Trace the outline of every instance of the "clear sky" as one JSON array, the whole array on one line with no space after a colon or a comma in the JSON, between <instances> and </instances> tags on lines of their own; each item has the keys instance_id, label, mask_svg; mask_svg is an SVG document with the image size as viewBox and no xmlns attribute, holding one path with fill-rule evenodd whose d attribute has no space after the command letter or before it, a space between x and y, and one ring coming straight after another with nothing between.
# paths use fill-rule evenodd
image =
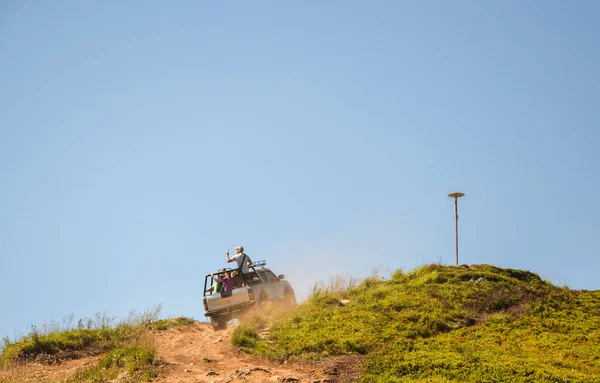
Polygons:
<instances>
[{"instance_id":1,"label":"clear sky","mask_svg":"<svg viewBox=\"0 0 600 383\"><path fill-rule=\"evenodd\" d=\"M230 2L202 1L0 1L0 336L18 334L33 326L74 314L77 319L101 312L117 316L163 304L163 315L203 318L202 276L224 265L224 251L242 243L253 260L266 259L276 273L284 273L302 299L314 284L339 274L365 278L376 268L388 272L434 262L454 264L454 214L449 192L461 191L467 194L459 203L461 244L460 262L531 270L554 283L578 289L600 289L599 156L600 69L600 3L593 1L252 1Z\"/></svg>"}]
</instances>

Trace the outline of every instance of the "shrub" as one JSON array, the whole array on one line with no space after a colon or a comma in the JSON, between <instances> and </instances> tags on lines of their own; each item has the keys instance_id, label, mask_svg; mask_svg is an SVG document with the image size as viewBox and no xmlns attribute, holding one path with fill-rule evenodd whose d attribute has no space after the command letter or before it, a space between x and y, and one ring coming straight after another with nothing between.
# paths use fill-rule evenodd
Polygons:
<instances>
[{"instance_id":1,"label":"shrub","mask_svg":"<svg viewBox=\"0 0 600 383\"><path fill-rule=\"evenodd\" d=\"M234 346L249 350L253 350L257 343L259 336L255 328L249 325L241 324L234 331L232 335L232 343Z\"/></svg>"}]
</instances>

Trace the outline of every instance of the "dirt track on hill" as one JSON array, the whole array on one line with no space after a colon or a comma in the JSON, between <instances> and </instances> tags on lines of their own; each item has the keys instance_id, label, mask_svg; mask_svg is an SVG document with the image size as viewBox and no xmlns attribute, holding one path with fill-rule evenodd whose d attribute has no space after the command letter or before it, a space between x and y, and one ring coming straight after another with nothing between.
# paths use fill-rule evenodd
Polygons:
<instances>
[{"instance_id":1,"label":"dirt track on hill","mask_svg":"<svg viewBox=\"0 0 600 383\"><path fill-rule=\"evenodd\" d=\"M358 381L362 359L357 356L326 358L320 361L287 361L282 363L267 358L253 357L238 351L231 346L231 336L235 326L223 331L215 332L209 324L197 322L192 325L176 327L163 331L151 333L148 340L156 348L159 357L166 362L159 370L159 378L156 382L173 383L239 383L243 382L264 383L278 382L325 383L349 383ZM37 382L50 383L60 382L71 376L78 370L87 368L95 363L98 357L66 361L58 365L46 365L38 363L30 363L13 367L8 370L0 371L0 382L21 383ZM120 383L122 379L116 379L110 383Z\"/></svg>"},{"instance_id":2,"label":"dirt track on hill","mask_svg":"<svg viewBox=\"0 0 600 383\"><path fill-rule=\"evenodd\" d=\"M232 348L230 340L234 327L224 331L214 332L209 324L198 323L191 326L173 328L155 335L155 343L158 353L168 364L162 368L165 378L161 378L160 381L172 383L197 383L254 382L258 383L277 382L328 382L343 383L356 381L357 357L331 358L319 362L311 361L299 361L282 363L264 358L251 357Z\"/></svg>"}]
</instances>

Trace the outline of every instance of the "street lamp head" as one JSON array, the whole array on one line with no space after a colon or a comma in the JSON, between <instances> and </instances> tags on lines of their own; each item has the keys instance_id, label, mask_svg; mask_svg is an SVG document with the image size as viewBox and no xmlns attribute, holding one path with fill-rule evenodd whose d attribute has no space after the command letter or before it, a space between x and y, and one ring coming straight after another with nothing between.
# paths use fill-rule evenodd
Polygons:
<instances>
[{"instance_id":1,"label":"street lamp head","mask_svg":"<svg viewBox=\"0 0 600 383\"><path fill-rule=\"evenodd\" d=\"M448 197L453 198L460 198L464 196L465 196L465 194L460 192L456 192L454 193L448 194Z\"/></svg>"}]
</instances>

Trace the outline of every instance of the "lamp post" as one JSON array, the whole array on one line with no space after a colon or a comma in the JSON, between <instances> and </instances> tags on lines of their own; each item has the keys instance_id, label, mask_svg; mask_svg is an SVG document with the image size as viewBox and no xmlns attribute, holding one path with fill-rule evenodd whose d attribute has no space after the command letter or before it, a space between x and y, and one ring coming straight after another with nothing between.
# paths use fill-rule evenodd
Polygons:
<instances>
[{"instance_id":1,"label":"lamp post","mask_svg":"<svg viewBox=\"0 0 600 383\"><path fill-rule=\"evenodd\" d=\"M462 198L465 194L460 192L456 192L454 193L448 194L448 197L453 198L454 198L454 202L455 222L456 244L456 265L458 266L459 263L458 258L459 249L458 240L458 198Z\"/></svg>"}]
</instances>

